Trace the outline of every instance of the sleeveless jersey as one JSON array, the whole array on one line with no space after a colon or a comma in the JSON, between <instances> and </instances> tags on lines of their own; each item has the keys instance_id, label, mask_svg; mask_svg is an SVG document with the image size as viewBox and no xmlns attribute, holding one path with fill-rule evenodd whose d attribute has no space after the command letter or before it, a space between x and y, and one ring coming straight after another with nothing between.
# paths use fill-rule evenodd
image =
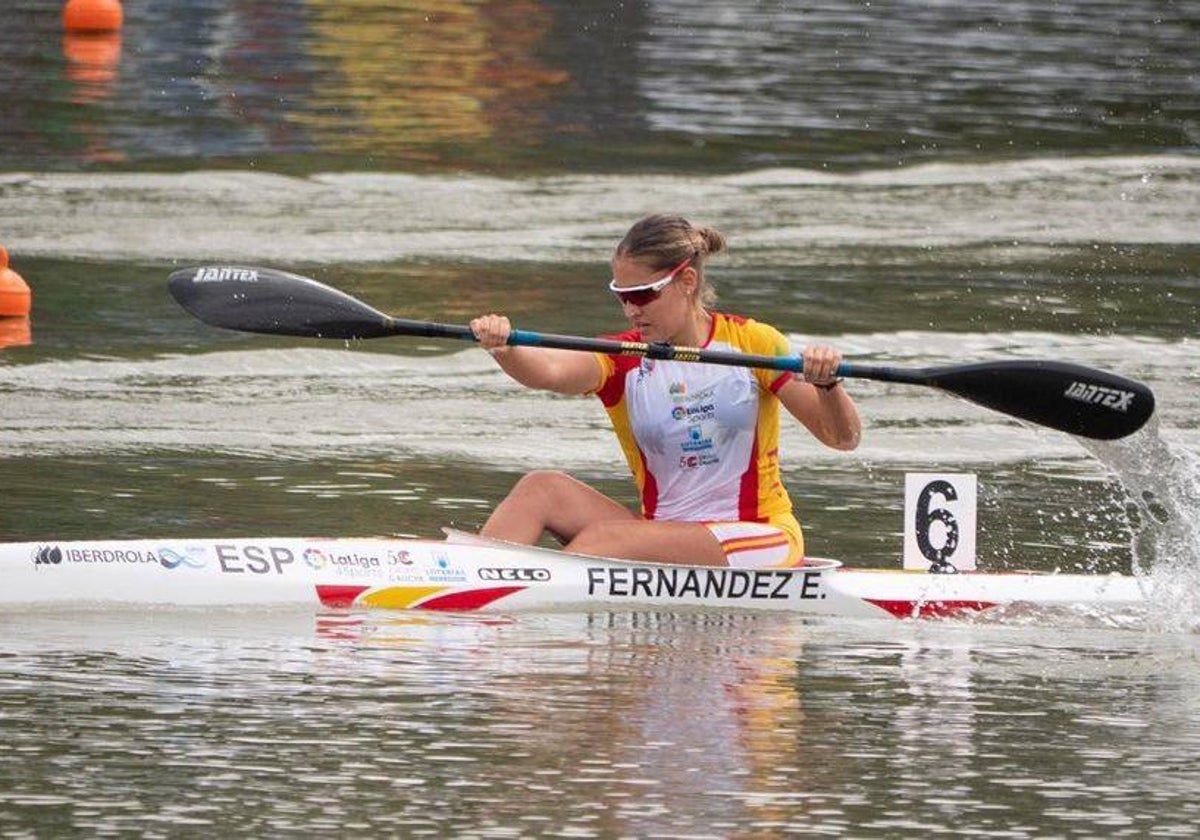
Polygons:
<instances>
[{"instance_id":1,"label":"sleeveless jersey","mask_svg":"<svg viewBox=\"0 0 1200 840\"><path fill-rule=\"evenodd\" d=\"M778 453L780 403L774 394L794 376L789 372L598 354L603 380L595 394L603 401L639 490L644 518L677 521L765 521L770 517L791 512L792 504L780 480ZM772 356L791 354L787 339L773 327L737 316L713 312L712 330L704 348ZM642 341L640 333L633 329L612 338L625 341Z\"/></svg>"}]
</instances>

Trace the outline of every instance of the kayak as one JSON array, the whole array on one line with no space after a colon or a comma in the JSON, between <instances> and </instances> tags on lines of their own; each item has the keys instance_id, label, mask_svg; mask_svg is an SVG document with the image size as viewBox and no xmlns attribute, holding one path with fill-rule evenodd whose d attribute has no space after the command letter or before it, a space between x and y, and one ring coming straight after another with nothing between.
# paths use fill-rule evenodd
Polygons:
<instances>
[{"instance_id":1,"label":"kayak","mask_svg":"<svg viewBox=\"0 0 1200 840\"><path fill-rule=\"evenodd\" d=\"M671 607L729 608L786 611L817 616L917 618L948 617L1026 609L1121 609L1146 603L1145 581L1124 574L1101 575L967 572L955 574L844 568L839 561L809 558L800 566L783 569L747 569L668 565L599 558L506 543L448 529L445 540L309 538L142 540L0 544L0 604L33 606L103 604L177 605L306 605L329 608L416 609L442 611L514 611L560 609Z\"/></svg>"}]
</instances>

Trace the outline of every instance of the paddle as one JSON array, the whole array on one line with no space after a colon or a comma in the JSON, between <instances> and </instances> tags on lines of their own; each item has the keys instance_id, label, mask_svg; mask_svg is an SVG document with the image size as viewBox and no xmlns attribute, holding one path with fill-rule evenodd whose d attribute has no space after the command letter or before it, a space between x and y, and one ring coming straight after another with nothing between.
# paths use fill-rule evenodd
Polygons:
<instances>
[{"instance_id":1,"label":"paddle","mask_svg":"<svg viewBox=\"0 0 1200 840\"><path fill-rule=\"evenodd\" d=\"M1146 385L1110 373L1060 361L1020 360L909 369L844 362L837 375L934 387L983 406L1023 420L1084 437L1107 440L1124 437L1138 430L1154 412L1154 395ZM311 279L272 269L221 265L187 268L173 272L168 280L171 294L184 309L209 325L248 332L316 338L363 339L400 335L476 340L469 327L393 318L350 296ZM657 343L627 342L513 330L509 344L800 372L804 366L800 357L770 357Z\"/></svg>"}]
</instances>

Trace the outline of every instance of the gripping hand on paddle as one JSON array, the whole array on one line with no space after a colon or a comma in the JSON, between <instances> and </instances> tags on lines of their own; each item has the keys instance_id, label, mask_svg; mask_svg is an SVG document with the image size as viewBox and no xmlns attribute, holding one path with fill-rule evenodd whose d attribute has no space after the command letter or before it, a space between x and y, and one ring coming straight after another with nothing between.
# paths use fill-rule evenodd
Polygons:
<instances>
[{"instance_id":1,"label":"gripping hand on paddle","mask_svg":"<svg viewBox=\"0 0 1200 840\"><path fill-rule=\"evenodd\" d=\"M838 381L837 371L842 362L842 354L833 347L822 345L811 345L804 348L802 355L803 363L803 378L811 384L825 388L829 387Z\"/></svg>"},{"instance_id":2,"label":"gripping hand on paddle","mask_svg":"<svg viewBox=\"0 0 1200 840\"><path fill-rule=\"evenodd\" d=\"M502 355L511 349L507 343L512 330L511 323L507 317L495 314L489 314L472 319L469 325L472 332L481 346L494 356Z\"/></svg>"}]
</instances>

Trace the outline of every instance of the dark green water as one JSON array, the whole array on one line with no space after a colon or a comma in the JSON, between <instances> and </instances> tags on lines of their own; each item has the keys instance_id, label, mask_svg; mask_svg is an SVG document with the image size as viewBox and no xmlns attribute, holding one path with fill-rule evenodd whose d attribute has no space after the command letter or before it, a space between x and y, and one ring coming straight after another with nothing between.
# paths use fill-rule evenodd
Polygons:
<instances>
[{"instance_id":1,"label":"dark green water","mask_svg":"<svg viewBox=\"0 0 1200 840\"><path fill-rule=\"evenodd\" d=\"M1087 446L924 389L854 381L867 432L855 454L826 451L795 427L783 433L784 474L814 553L868 566L898 566L905 472L973 472L979 477L980 566L1149 573L1175 582L1136 622L1046 615L1014 626L824 622L689 612L470 617L173 610L19 610L0 619L0 835L379 832L408 836L889 836L920 832L1018 837L1189 835L1196 832L1197 654L1200 485L1200 155L1200 13L1189 3L830 4L235 2L128 2L121 43L63 41L58 3L17 0L4 11L11 41L0 77L0 240L35 293L30 340L0 349L0 540L212 535L436 535L443 525L473 529L526 469L567 469L632 505L634 492L598 402L522 392L475 349L406 339L342 344L223 333L188 318L165 293L170 270L211 259L271 265L314 276L401 316L458 323L499 310L527 329L596 335L624 327L605 287L611 246L641 213L671 209L723 230L732 250L710 266L724 309L771 321L800 343L829 340L855 359L917 366L996 358L1062 358L1148 382L1159 398L1156 426L1128 442Z\"/></svg>"},{"instance_id":2,"label":"dark green water","mask_svg":"<svg viewBox=\"0 0 1200 840\"><path fill-rule=\"evenodd\" d=\"M1194 149L1200 129L1195 57L1198 16L1190 2L1127 4L1087 0L1052 4L980 2L963 5L823 3L533 2L519 4L293 0L268 4L205 0L189 3L128 3L117 65L106 67L102 46L63 45L57 1L10 1L10 93L0 105L0 119L21 141L0 153L13 167L72 168L88 164L190 168L199 157L225 167L292 171L445 169L549 171L730 170L776 166L878 168L922 162L1036 155L1127 154Z\"/></svg>"}]
</instances>

